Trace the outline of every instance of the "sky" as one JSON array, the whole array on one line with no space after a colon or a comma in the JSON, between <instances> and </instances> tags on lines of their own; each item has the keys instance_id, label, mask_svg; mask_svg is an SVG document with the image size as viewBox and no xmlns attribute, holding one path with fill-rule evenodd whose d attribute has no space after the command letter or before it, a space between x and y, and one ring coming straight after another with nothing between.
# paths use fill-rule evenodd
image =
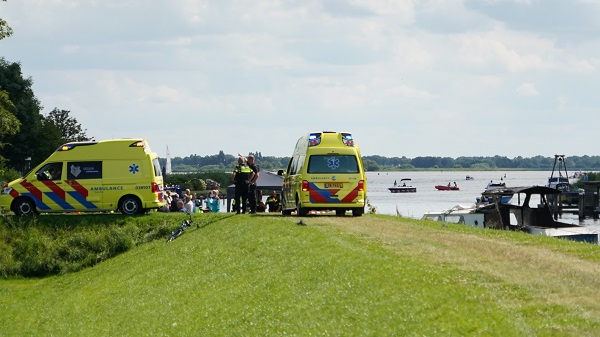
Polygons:
<instances>
[{"instance_id":1,"label":"sky","mask_svg":"<svg viewBox=\"0 0 600 337\"><path fill-rule=\"evenodd\" d=\"M306 133L323 130L352 132L363 156L407 157L436 156L456 158L462 156L553 157L555 153L568 156L600 155L597 137L600 105L600 1L590 0L256 0L251 1L231 0L10 0L0 3L0 15L13 29L13 35L0 41L0 57L21 64L23 76L32 78L34 95L41 101L44 116L55 108L68 111L95 140L144 137L159 156L181 157L214 155L221 151L234 155L260 151L263 156L290 157L297 140Z\"/></svg>"}]
</instances>

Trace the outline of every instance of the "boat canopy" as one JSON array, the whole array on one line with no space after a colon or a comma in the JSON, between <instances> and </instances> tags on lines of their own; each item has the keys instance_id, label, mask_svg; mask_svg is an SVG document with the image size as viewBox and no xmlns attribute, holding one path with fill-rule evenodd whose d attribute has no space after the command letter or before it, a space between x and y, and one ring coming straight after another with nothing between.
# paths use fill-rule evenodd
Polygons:
<instances>
[{"instance_id":1,"label":"boat canopy","mask_svg":"<svg viewBox=\"0 0 600 337\"><path fill-rule=\"evenodd\" d=\"M486 196L503 195L509 195L520 194L522 193L532 195L530 194L552 195L559 194L562 192L556 189L543 186L529 186L527 187L510 187L491 190L485 191L482 195Z\"/></svg>"}]
</instances>

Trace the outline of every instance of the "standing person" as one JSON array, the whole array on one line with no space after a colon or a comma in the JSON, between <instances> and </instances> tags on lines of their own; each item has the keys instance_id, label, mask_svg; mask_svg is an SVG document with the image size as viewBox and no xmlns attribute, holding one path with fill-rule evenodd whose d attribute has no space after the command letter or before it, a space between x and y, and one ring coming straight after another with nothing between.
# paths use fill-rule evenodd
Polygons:
<instances>
[{"instance_id":1,"label":"standing person","mask_svg":"<svg viewBox=\"0 0 600 337\"><path fill-rule=\"evenodd\" d=\"M252 170L253 173L250 178L249 185L249 196L250 210L250 214L256 214L256 207L257 203L256 196L256 182L259 177L259 173L260 169L258 165L255 164L255 160L254 155L250 154L247 159L248 163L248 167Z\"/></svg>"},{"instance_id":2,"label":"standing person","mask_svg":"<svg viewBox=\"0 0 600 337\"><path fill-rule=\"evenodd\" d=\"M250 169L246 163L246 159L241 155L238 159L238 164L234 170L232 176L235 186L235 194L234 199L236 207L236 214L245 213L248 201L249 184L251 179L254 172ZM256 205L254 200L254 206L250 205L251 209L255 209Z\"/></svg>"}]
</instances>

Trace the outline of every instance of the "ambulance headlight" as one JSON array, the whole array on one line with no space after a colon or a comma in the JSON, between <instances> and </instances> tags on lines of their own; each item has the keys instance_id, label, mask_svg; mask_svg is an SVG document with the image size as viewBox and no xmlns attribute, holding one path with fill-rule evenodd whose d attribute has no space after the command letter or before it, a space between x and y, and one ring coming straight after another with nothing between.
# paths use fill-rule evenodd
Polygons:
<instances>
[{"instance_id":1,"label":"ambulance headlight","mask_svg":"<svg viewBox=\"0 0 600 337\"><path fill-rule=\"evenodd\" d=\"M2 195L6 195L10 194L11 190L12 192L12 187L6 187L2 188L2 190L0 194Z\"/></svg>"}]
</instances>

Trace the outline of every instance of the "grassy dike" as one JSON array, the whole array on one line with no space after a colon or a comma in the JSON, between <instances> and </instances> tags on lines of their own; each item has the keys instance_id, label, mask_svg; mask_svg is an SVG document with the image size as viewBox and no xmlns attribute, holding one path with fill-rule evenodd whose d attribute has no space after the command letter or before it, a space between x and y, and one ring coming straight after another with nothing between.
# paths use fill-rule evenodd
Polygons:
<instances>
[{"instance_id":1,"label":"grassy dike","mask_svg":"<svg viewBox=\"0 0 600 337\"><path fill-rule=\"evenodd\" d=\"M503 231L486 230L380 215L365 215L359 218L326 216L304 218L305 226L296 225L298 218L269 215L194 214L194 221L201 226L192 226L179 239L167 244L163 237L138 245L106 261L76 272L42 278L5 278L0 280L0 325L3 336L275 336L600 336L600 246ZM156 222L173 230L182 218L180 214L152 214L131 221Z\"/></svg>"}]
</instances>

